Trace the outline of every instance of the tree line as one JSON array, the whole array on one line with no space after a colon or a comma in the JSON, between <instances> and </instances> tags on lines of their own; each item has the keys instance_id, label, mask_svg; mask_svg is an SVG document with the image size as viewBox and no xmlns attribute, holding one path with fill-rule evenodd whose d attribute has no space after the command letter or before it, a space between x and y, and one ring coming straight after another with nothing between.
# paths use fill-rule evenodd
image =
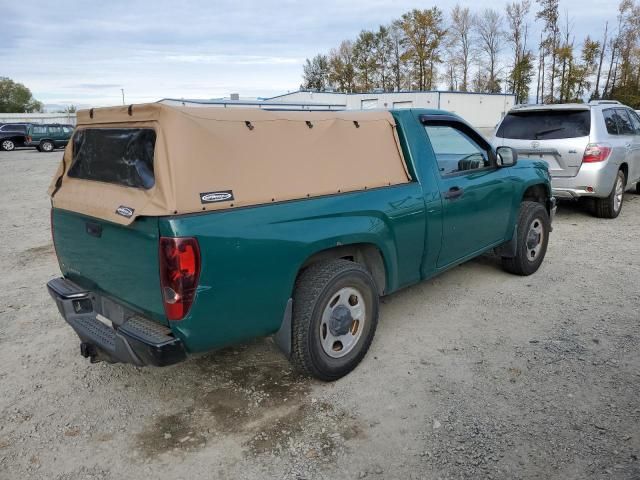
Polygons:
<instances>
[{"instance_id":1,"label":"tree line","mask_svg":"<svg viewBox=\"0 0 640 480\"><path fill-rule=\"evenodd\" d=\"M560 15L560 0L537 0L534 6L530 0L516 0L506 4L503 11L488 8L476 13L458 4L446 13L436 6L429 9L414 9L376 30L362 30L355 40L343 40L337 47L305 61L301 88L320 91L363 92L377 89L388 92L408 90L432 90L443 84L449 90L489 93L513 93L517 103L546 103L579 102L590 99L616 99L640 109L640 4L633 0L620 0L615 24L604 23L602 38L576 38L578 30L568 14ZM541 26L541 37L533 41L528 37L532 20Z\"/></svg>"}]
</instances>

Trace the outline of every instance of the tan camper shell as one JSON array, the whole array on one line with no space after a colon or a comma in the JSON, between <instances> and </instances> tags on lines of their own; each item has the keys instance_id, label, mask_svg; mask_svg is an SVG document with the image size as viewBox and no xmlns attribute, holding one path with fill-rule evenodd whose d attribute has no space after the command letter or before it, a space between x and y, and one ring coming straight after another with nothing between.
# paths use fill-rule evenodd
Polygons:
<instances>
[{"instance_id":1,"label":"tan camper shell","mask_svg":"<svg viewBox=\"0 0 640 480\"><path fill-rule=\"evenodd\" d=\"M54 207L128 225L138 216L161 216L233 208L347 192L405 183L410 181L399 143L394 119L389 112L300 112L216 107L206 108L175 107L156 103L84 110L78 113L78 126L49 189ZM95 174L94 159L107 154L128 173L124 176L107 166L102 166L105 174L114 178L106 181ZM129 173L140 180L133 182L126 178Z\"/></svg>"}]
</instances>

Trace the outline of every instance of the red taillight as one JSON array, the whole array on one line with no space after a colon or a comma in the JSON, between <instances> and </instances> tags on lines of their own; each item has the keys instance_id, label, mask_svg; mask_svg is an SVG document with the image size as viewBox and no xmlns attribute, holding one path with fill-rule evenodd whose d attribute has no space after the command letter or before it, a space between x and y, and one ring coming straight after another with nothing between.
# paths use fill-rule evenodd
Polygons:
<instances>
[{"instance_id":1,"label":"red taillight","mask_svg":"<svg viewBox=\"0 0 640 480\"><path fill-rule=\"evenodd\" d=\"M201 267L201 262L198 242L195 238L185 237L161 237L159 250L160 274L163 302L166 314L169 320L181 320L186 316L193 302L198 284Z\"/></svg>"},{"instance_id":2,"label":"red taillight","mask_svg":"<svg viewBox=\"0 0 640 480\"><path fill-rule=\"evenodd\" d=\"M588 144L585 150L583 157L583 163L601 162L607 159L612 149L609 145L601 144Z\"/></svg>"}]
</instances>

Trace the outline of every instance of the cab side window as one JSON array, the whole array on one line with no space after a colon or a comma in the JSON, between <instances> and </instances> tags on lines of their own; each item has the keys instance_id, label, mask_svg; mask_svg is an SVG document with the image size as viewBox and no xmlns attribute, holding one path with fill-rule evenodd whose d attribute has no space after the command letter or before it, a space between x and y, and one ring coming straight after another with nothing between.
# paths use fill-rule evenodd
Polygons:
<instances>
[{"instance_id":1,"label":"cab side window","mask_svg":"<svg viewBox=\"0 0 640 480\"><path fill-rule=\"evenodd\" d=\"M484 148L477 142L464 132L449 125L426 125L425 128L432 146L437 162L440 174L444 176L483 169L491 166L488 150Z\"/></svg>"},{"instance_id":2,"label":"cab side window","mask_svg":"<svg viewBox=\"0 0 640 480\"><path fill-rule=\"evenodd\" d=\"M32 130L33 134L46 134L46 127L42 126L34 126Z\"/></svg>"}]
</instances>

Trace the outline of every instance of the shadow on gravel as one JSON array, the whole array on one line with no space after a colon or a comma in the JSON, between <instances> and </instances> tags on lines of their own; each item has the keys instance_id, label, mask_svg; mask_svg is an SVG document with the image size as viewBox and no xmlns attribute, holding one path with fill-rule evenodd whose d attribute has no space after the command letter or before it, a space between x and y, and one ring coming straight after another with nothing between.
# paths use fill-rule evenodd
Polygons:
<instances>
[{"instance_id":1,"label":"shadow on gravel","mask_svg":"<svg viewBox=\"0 0 640 480\"><path fill-rule=\"evenodd\" d=\"M296 373L285 358L279 352L268 338L248 345L226 349L194 359L182 366L190 371L184 385L180 387L189 398L184 400L189 406L181 411L159 416L137 436L136 445L144 457L152 457L169 452L183 452L202 448L209 444L230 439L241 443L245 455L288 453L312 459L328 456L343 447L342 442L362 434L357 419L330 404L311 397L310 392L315 382Z\"/></svg>"}]
</instances>

